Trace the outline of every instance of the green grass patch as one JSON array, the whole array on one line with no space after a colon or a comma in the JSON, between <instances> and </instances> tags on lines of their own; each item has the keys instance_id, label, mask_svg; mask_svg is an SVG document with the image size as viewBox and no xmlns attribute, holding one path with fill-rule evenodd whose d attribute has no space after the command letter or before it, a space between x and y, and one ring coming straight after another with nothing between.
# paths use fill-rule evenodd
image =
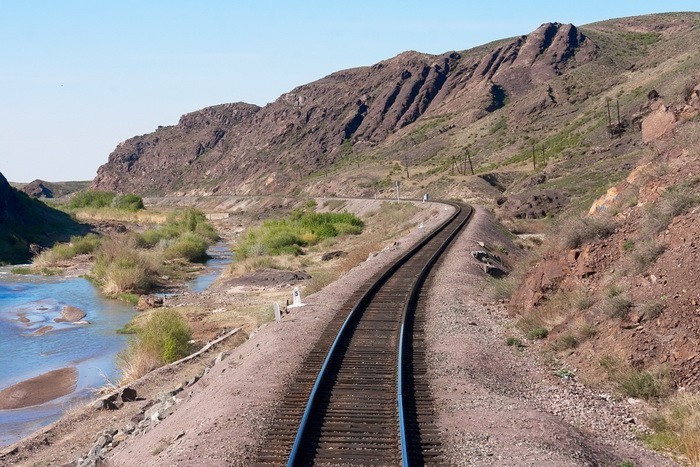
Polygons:
<instances>
[{"instance_id":1,"label":"green grass patch","mask_svg":"<svg viewBox=\"0 0 700 467\"><path fill-rule=\"evenodd\" d=\"M119 299L132 305L137 305L139 300L139 296L138 294L128 293L118 293L115 298Z\"/></svg>"},{"instance_id":2,"label":"green grass patch","mask_svg":"<svg viewBox=\"0 0 700 467\"><path fill-rule=\"evenodd\" d=\"M301 253L303 247L314 245L326 239L349 234L355 235L361 233L364 226L363 222L356 216L347 212L337 213L333 212L325 213L296 211L289 216L283 219L265 221L260 227L250 229L246 232L236 249L236 258L241 259L257 256L290 254L297 255Z\"/></svg>"},{"instance_id":3,"label":"green grass patch","mask_svg":"<svg viewBox=\"0 0 700 467\"><path fill-rule=\"evenodd\" d=\"M120 196L113 192L93 190L84 190L74 194L66 206L69 209L77 209L92 208L96 209L111 208L133 212L144 209L143 199L139 196L134 194L128 194Z\"/></svg>"},{"instance_id":4,"label":"green grass patch","mask_svg":"<svg viewBox=\"0 0 700 467\"><path fill-rule=\"evenodd\" d=\"M547 328L542 326L538 326L528 331L527 335L529 339L534 340L539 340L544 339L548 336L549 332Z\"/></svg>"},{"instance_id":5,"label":"green grass patch","mask_svg":"<svg viewBox=\"0 0 700 467\"><path fill-rule=\"evenodd\" d=\"M11 273L13 274L20 275L30 275L34 273L33 269L30 267L23 266L19 267L15 267L11 269Z\"/></svg>"}]
</instances>

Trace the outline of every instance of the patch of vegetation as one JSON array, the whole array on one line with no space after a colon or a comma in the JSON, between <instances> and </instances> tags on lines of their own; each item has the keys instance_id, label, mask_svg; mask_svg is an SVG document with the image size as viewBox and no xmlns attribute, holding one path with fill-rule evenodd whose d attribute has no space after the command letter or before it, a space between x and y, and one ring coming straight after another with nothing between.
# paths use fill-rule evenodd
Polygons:
<instances>
[{"instance_id":1,"label":"patch of vegetation","mask_svg":"<svg viewBox=\"0 0 700 467\"><path fill-rule=\"evenodd\" d=\"M113 208L133 212L144 209L143 199L136 194L128 194L120 196L113 192L93 190L85 190L74 194L66 206L69 209L75 209L94 208L92 209Z\"/></svg>"},{"instance_id":2,"label":"patch of vegetation","mask_svg":"<svg viewBox=\"0 0 700 467\"><path fill-rule=\"evenodd\" d=\"M11 269L11 273L13 274L20 275L29 275L34 273L33 269L30 267L23 266L21 267L15 267Z\"/></svg>"},{"instance_id":3,"label":"patch of vegetation","mask_svg":"<svg viewBox=\"0 0 700 467\"><path fill-rule=\"evenodd\" d=\"M671 383L670 376L667 370L663 369L654 372L633 368L612 357L606 356L600 360L601 367L605 370L610 380L615 384L617 388L624 396L649 400L662 398L669 394L671 387Z\"/></svg>"},{"instance_id":4,"label":"patch of vegetation","mask_svg":"<svg viewBox=\"0 0 700 467\"><path fill-rule=\"evenodd\" d=\"M599 310L604 315L611 318L624 319L627 315L632 304L632 303L625 295L621 294L620 295L610 296L607 297L599 303Z\"/></svg>"},{"instance_id":5,"label":"patch of vegetation","mask_svg":"<svg viewBox=\"0 0 700 467\"><path fill-rule=\"evenodd\" d=\"M659 317L663 312L665 305L662 301L657 301L655 300L647 302L642 305L641 310L645 317L649 319L655 319Z\"/></svg>"},{"instance_id":6,"label":"patch of vegetation","mask_svg":"<svg viewBox=\"0 0 700 467\"><path fill-rule=\"evenodd\" d=\"M507 120L505 116L502 116L489 130L489 134L492 135L500 131L507 129Z\"/></svg>"},{"instance_id":7,"label":"patch of vegetation","mask_svg":"<svg viewBox=\"0 0 700 467\"><path fill-rule=\"evenodd\" d=\"M583 244L593 241L603 239L611 235L617 227L617 224L613 218L605 215L600 215L588 217L571 219L565 222L561 227L562 246L568 249L580 248Z\"/></svg>"},{"instance_id":8,"label":"patch of vegetation","mask_svg":"<svg viewBox=\"0 0 700 467\"><path fill-rule=\"evenodd\" d=\"M121 234L105 239L95 253L96 259L91 272L91 278L102 288L103 292L109 296L121 297L127 301L137 300L136 295L149 292L156 283L156 278L162 274L178 276L189 262L204 261L207 257L207 247L219 237L202 212L192 209L186 209L171 213L164 224L157 228L147 230L140 234Z\"/></svg>"},{"instance_id":9,"label":"patch of vegetation","mask_svg":"<svg viewBox=\"0 0 700 467\"><path fill-rule=\"evenodd\" d=\"M192 349L189 343L192 337L192 331L177 311L170 309L160 309L153 312L145 323L123 327L125 333L135 329L135 339L130 340L127 349L119 354L118 359L123 376L121 381L126 382L137 379L149 371L161 365L173 362L188 355Z\"/></svg>"},{"instance_id":10,"label":"patch of vegetation","mask_svg":"<svg viewBox=\"0 0 700 467\"><path fill-rule=\"evenodd\" d=\"M656 234L666 229L673 219L678 216L687 212L694 207L700 204L700 197L696 194L690 191L689 187L681 185L669 189L665 192L660 200L655 203L648 206L645 213L645 224L651 232L651 234Z\"/></svg>"},{"instance_id":11,"label":"patch of vegetation","mask_svg":"<svg viewBox=\"0 0 700 467\"><path fill-rule=\"evenodd\" d=\"M552 350L561 351L571 349L576 347L579 343L578 339L572 332L567 332L556 339L552 346Z\"/></svg>"},{"instance_id":12,"label":"patch of vegetation","mask_svg":"<svg viewBox=\"0 0 700 467\"><path fill-rule=\"evenodd\" d=\"M143 199L139 196L134 194L129 194L122 196L118 196L112 201L112 206L116 208L133 212L144 209Z\"/></svg>"},{"instance_id":13,"label":"patch of vegetation","mask_svg":"<svg viewBox=\"0 0 700 467\"><path fill-rule=\"evenodd\" d=\"M506 338L505 342L507 346L510 346L518 348L524 347L522 342L519 338L510 336Z\"/></svg>"},{"instance_id":14,"label":"patch of vegetation","mask_svg":"<svg viewBox=\"0 0 700 467\"><path fill-rule=\"evenodd\" d=\"M34 258L32 268L34 271L44 268L49 268L54 267L59 263L73 258L78 255L93 253L100 245L102 240L101 237L93 233L90 233L84 236L75 236L71 237L70 242L58 244L50 249L43 251Z\"/></svg>"},{"instance_id":15,"label":"patch of vegetation","mask_svg":"<svg viewBox=\"0 0 700 467\"><path fill-rule=\"evenodd\" d=\"M625 39L639 46L645 47L656 43L661 40L661 34L656 32L647 32L625 31L624 36Z\"/></svg>"},{"instance_id":16,"label":"patch of vegetation","mask_svg":"<svg viewBox=\"0 0 700 467\"><path fill-rule=\"evenodd\" d=\"M678 393L667 401L655 416L650 419L650 426L656 432L644 438L647 445L656 450L663 451L671 450L685 455L691 465L700 465L700 395L688 393Z\"/></svg>"},{"instance_id":17,"label":"patch of vegetation","mask_svg":"<svg viewBox=\"0 0 700 467\"><path fill-rule=\"evenodd\" d=\"M120 293L115 296L116 299L121 300L134 306L138 304L139 299L139 295L138 294L128 293L124 292L126 293Z\"/></svg>"},{"instance_id":18,"label":"patch of vegetation","mask_svg":"<svg viewBox=\"0 0 700 467\"><path fill-rule=\"evenodd\" d=\"M153 252L139 248L138 236L129 234L122 234L105 239L100 249L96 254L96 260L91 272L92 278L100 285L103 292L109 296L113 296L126 292L138 294L148 292L154 284L160 267L162 263L162 256L157 252Z\"/></svg>"},{"instance_id":19,"label":"patch of vegetation","mask_svg":"<svg viewBox=\"0 0 700 467\"><path fill-rule=\"evenodd\" d=\"M314 245L325 239L343 235L355 235L361 233L364 225L363 221L356 216L348 212L336 213L323 213L296 211L284 219L266 221L259 227L248 230L236 248L236 259L245 259L249 257L267 255L281 255L286 254L297 255L302 252L302 247Z\"/></svg>"},{"instance_id":20,"label":"patch of vegetation","mask_svg":"<svg viewBox=\"0 0 700 467\"><path fill-rule=\"evenodd\" d=\"M549 332L547 328L542 326L538 326L528 331L527 335L529 339L533 340L540 339L544 339L548 336Z\"/></svg>"},{"instance_id":21,"label":"patch of vegetation","mask_svg":"<svg viewBox=\"0 0 700 467\"><path fill-rule=\"evenodd\" d=\"M502 278L495 278L489 277L487 281L490 297L495 300L509 300L517 288L518 282L517 278L512 275L501 277Z\"/></svg>"},{"instance_id":22,"label":"patch of vegetation","mask_svg":"<svg viewBox=\"0 0 700 467\"><path fill-rule=\"evenodd\" d=\"M660 255L665 251L665 247L652 239L649 239L644 241L636 248L631 257L631 272L635 274L640 274L648 270L649 268Z\"/></svg>"}]
</instances>

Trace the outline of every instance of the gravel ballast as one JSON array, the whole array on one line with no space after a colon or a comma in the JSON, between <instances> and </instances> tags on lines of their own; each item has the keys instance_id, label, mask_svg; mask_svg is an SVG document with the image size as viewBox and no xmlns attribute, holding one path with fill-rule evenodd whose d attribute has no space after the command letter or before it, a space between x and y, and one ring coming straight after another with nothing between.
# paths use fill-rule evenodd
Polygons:
<instances>
[{"instance_id":1,"label":"gravel ballast","mask_svg":"<svg viewBox=\"0 0 700 467\"><path fill-rule=\"evenodd\" d=\"M426 329L428 346L428 366L437 417L437 424L443 435L443 447L446 462L452 465L507 466L544 466L618 465L629 460L637 467L675 465L672 461L643 447L634 434L644 429L626 404L614 401L609 395L597 393L574 381L555 377L533 348L506 346L506 337L518 334L502 303L495 303L486 296L485 274L470 252L481 249L477 242L514 248L487 211L477 208L474 218L449 250L431 279Z\"/></svg>"}]
</instances>

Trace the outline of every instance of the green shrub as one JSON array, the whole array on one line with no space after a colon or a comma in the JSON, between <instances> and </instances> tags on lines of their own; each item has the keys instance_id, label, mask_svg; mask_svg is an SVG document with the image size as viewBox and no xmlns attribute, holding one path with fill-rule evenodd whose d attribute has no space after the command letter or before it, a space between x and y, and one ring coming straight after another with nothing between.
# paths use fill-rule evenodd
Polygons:
<instances>
[{"instance_id":1,"label":"green shrub","mask_svg":"<svg viewBox=\"0 0 700 467\"><path fill-rule=\"evenodd\" d=\"M662 369L655 371L640 370L628 366L619 360L612 357L606 356L601 359L600 364L602 368L606 371L610 380L615 383L619 391L627 397L641 398L647 400L654 399L658 399L667 395L671 388L671 383L668 371Z\"/></svg>"},{"instance_id":2,"label":"green shrub","mask_svg":"<svg viewBox=\"0 0 700 467\"><path fill-rule=\"evenodd\" d=\"M700 466L700 397L697 393L679 392L670 398L652 419L650 425L656 432L643 439L647 444L654 449L662 451L670 450L682 453L688 458L689 465Z\"/></svg>"},{"instance_id":3,"label":"green shrub","mask_svg":"<svg viewBox=\"0 0 700 467\"><path fill-rule=\"evenodd\" d=\"M660 255L664 252L665 248L664 246L659 244L653 240L649 240L644 242L636 248L632 255L632 272L636 274L640 274L648 270L648 269Z\"/></svg>"},{"instance_id":4,"label":"green shrub","mask_svg":"<svg viewBox=\"0 0 700 467\"><path fill-rule=\"evenodd\" d=\"M339 235L358 235L363 231L361 226L354 225L347 223L334 223L333 226Z\"/></svg>"},{"instance_id":5,"label":"green shrub","mask_svg":"<svg viewBox=\"0 0 700 467\"><path fill-rule=\"evenodd\" d=\"M138 235L122 234L104 239L101 248L97 251L95 261L91 273L93 279L101 286L104 293L111 296L125 292L142 293L148 292L154 283L162 258L156 254L138 248Z\"/></svg>"},{"instance_id":6,"label":"green shrub","mask_svg":"<svg viewBox=\"0 0 700 467\"><path fill-rule=\"evenodd\" d=\"M659 317L662 313L665 307L663 302L657 301L651 301L644 304L641 308L641 310L645 317L649 319L655 319Z\"/></svg>"},{"instance_id":7,"label":"green shrub","mask_svg":"<svg viewBox=\"0 0 700 467\"><path fill-rule=\"evenodd\" d=\"M123 196L118 196L113 200L112 205L115 208L129 211L134 212L144 209L143 199L139 196L134 194L128 194Z\"/></svg>"},{"instance_id":8,"label":"green shrub","mask_svg":"<svg viewBox=\"0 0 700 467\"><path fill-rule=\"evenodd\" d=\"M206 240L195 232L186 232L179 237L165 249L165 256L168 258L183 258L193 262L204 261L207 257L207 250L208 244Z\"/></svg>"},{"instance_id":9,"label":"green shrub","mask_svg":"<svg viewBox=\"0 0 700 467\"><path fill-rule=\"evenodd\" d=\"M553 350L558 351L566 350L571 349L577 346L579 342L576 336L570 332L569 332L556 339L556 340L552 345Z\"/></svg>"},{"instance_id":10,"label":"green shrub","mask_svg":"<svg viewBox=\"0 0 700 467\"><path fill-rule=\"evenodd\" d=\"M19 266L21 267L14 267L11 269L11 273L17 275L29 275L33 273L33 271L31 267L23 267Z\"/></svg>"},{"instance_id":11,"label":"green shrub","mask_svg":"<svg viewBox=\"0 0 700 467\"><path fill-rule=\"evenodd\" d=\"M149 229L139 234L139 242L141 246L148 248L152 248L156 246L164 237L162 232L158 229Z\"/></svg>"},{"instance_id":12,"label":"green shrub","mask_svg":"<svg viewBox=\"0 0 700 467\"><path fill-rule=\"evenodd\" d=\"M102 208L111 206L112 203L116 196L116 193L110 192L91 190L76 192L71 198L68 204L68 208Z\"/></svg>"},{"instance_id":13,"label":"green shrub","mask_svg":"<svg viewBox=\"0 0 700 467\"><path fill-rule=\"evenodd\" d=\"M605 315L611 318L615 318L624 319L627 315L632 304L632 303L625 295L615 295L607 298L600 303L600 311Z\"/></svg>"},{"instance_id":14,"label":"green shrub","mask_svg":"<svg viewBox=\"0 0 700 467\"><path fill-rule=\"evenodd\" d=\"M531 329L527 334L528 338L532 340L539 339L545 339L548 335L549 332L548 329L542 326L541 326Z\"/></svg>"},{"instance_id":15,"label":"green shrub","mask_svg":"<svg viewBox=\"0 0 700 467\"><path fill-rule=\"evenodd\" d=\"M71 237L71 246L75 255L86 254L92 253L98 248L101 243L101 238L97 235L93 233L90 233L82 237Z\"/></svg>"},{"instance_id":16,"label":"green shrub","mask_svg":"<svg viewBox=\"0 0 700 467\"><path fill-rule=\"evenodd\" d=\"M236 257L240 259L265 254L275 255L288 254L297 255L302 252L302 247L313 245L326 239L346 234L360 234L364 224L359 218L347 212L339 213L323 213L296 211L284 219L266 221L260 226L247 231L236 249Z\"/></svg>"},{"instance_id":17,"label":"green shrub","mask_svg":"<svg viewBox=\"0 0 700 467\"><path fill-rule=\"evenodd\" d=\"M518 338L510 336L506 338L506 342L505 340L507 346L512 346L518 348L522 347L523 346L522 341Z\"/></svg>"},{"instance_id":18,"label":"green shrub","mask_svg":"<svg viewBox=\"0 0 700 467\"><path fill-rule=\"evenodd\" d=\"M157 355L163 363L170 363L186 356L190 353L190 346L189 342L193 336L191 330L176 310L162 309L154 312L145 324L137 328L138 344L139 350Z\"/></svg>"}]
</instances>

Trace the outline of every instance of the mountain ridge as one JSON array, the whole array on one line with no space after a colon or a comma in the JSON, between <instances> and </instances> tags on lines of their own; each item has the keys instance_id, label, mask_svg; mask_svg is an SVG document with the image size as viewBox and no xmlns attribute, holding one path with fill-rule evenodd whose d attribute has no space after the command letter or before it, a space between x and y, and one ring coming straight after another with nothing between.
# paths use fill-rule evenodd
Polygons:
<instances>
[{"instance_id":1,"label":"mountain ridge","mask_svg":"<svg viewBox=\"0 0 700 467\"><path fill-rule=\"evenodd\" d=\"M263 107L242 103L213 106L183 115L177 125L160 128L152 133L135 137L121 143L109 157L109 162L101 167L93 183L93 188L149 194L183 193L194 185L204 193L231 193L260 194L291 190L294 175L304 177L339 161L350 148L372 148L383 143L399 131L422 119L433 118L456 107L475 109L464 113L462 120L474 121L502 107L507 96L516 97L562 72L570 64L592 60L596 46L574 26L557 23L546 23L529 35L492 43L496 48L482 54L483 46L467 51L432 55L409 51L370 66L338 71L311 83L297 87ZM158 179L151 174L158 170Z\"/></svg>"}]
</instances>

